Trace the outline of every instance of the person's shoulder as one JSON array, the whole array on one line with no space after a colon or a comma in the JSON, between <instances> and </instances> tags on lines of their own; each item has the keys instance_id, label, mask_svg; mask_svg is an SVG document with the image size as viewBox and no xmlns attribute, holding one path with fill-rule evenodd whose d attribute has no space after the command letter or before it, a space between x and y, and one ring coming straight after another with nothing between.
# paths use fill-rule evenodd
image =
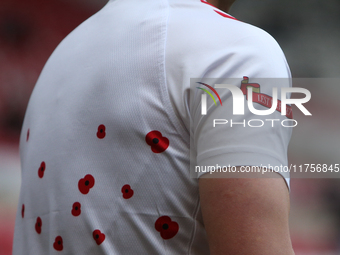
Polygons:
<instances>
[{"instance_id":1,"label":"person's shoulder","mask_svg":"<svg viewBox=\"0 0 340 255\"><path fill-rule=\"evenodd\" d=\"M285 57L281 48L275 39L268 33L262 29L247 23L243 22L216 8L207 4L197 5L201 2L196 3L192 8L188 7L173 9L169 16L166 57L168 66L175 65L174 70L184 69L187 70L194 70L193 75L200 75L199 70L201 70L201 75L209 70L215 69L214 75L221 75L226 70L234 70L237 68L248 73L253 73L248 69L257 69L255 73L260 72L263 77L270 75L281 77L289 77L289 69ZM263 73L266 69L268 73ZM220 67L221 70L216 70Z\"/></svg>"},{"instance_id":2,"label":"person's shoulder","mask_svg":"<svg viewBox=\"0 0 340 255\"><path fill-rule=\"evenodd\" d=\"M186 44L192 48L216 49L223 48L225 49L235 47L235 50L240 48L238 46L243 45L251 48L254 47L259 47L264 49L268 47L281 51L280 47L274 38L268 33L262 29L250 24L244 22L210 5L204 3L201 1L192 6L192 8L174 9L170 15L168 26L169 26L169 39L175 38L176 44L181 43L181 47L185 47Z\"/></svg>"}]
</instances>

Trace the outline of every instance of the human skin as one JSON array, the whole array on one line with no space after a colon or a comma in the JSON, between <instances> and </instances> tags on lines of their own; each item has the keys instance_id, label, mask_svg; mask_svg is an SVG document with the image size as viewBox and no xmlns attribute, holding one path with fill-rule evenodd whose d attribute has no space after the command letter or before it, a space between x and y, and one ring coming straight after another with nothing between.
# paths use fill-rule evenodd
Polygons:
<instances>
[{"instance_id":1,"label":"human skin","mask_svg":"<svg viewBox=\"0 0 340 255\"><path fill-rule=\"evenodd\" d=\"M266 173L266 178L258 178L255 176L248 176L251 178L230 178L223 173L204 174L199 181L202 214L204 223L207 233L210 250L210 255L245 255L249 254L254 255L294 255L289 232L289 211L290 207L289 194L285 181L275 173ZM224 11L228 12L235 0L208 0L210 3Z\"/></svg>"},{"instance_id":2,"label":"human skin","mask_svg":"<svg viewBox=\"0 0 340 255\"><path fill-rule=\"evenodd\" d=\"M200 179L199 184L202 214L204 223L207 233L210 250L210 255L245 255L249 254L254 255L294 255L289 232L289 223L288 225L290 203L289 200L289 191L283 178L275 173L266 173L265 178L227 178L224 173L204 174Z\"/></svg>"}]
</instances>

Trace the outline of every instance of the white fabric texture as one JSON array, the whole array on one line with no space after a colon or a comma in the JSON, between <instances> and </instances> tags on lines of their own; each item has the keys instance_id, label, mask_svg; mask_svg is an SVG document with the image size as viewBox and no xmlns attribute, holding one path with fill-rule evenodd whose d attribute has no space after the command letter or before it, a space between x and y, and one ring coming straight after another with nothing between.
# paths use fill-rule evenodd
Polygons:
<instances>
[{"instance_id":1,"label":"white fabric texture","mask_svg":"<svg viewBox=\"0 0 340 255\"><path fill-rule=\"evenodd\" d=\"M190 91L190 78L211 78L222 77L241 78L246 75L252 78L289 78L290 74L283 53L275 41L265 32L252 26L217 13L215 8L199 0L111 0L103 9L83 23L61 42L46 64L35 87L28 105L20 140L20 149L22 169L22 184L16 222L13 249L13 255L26 254L42 255L51 254L210 254L200 210L197 179L191 178L189 173L190 157L190 132L196 128L190 126L190 118L198 120L200 116L192 116L189 97L196 92ZM277 130L269 134L263 129L256 130L255 136L269 136L265 149L255 140L248 140L247 136L237 137L237 132L223 138L223 154L215 152L217 147L204 140L207 134L215 142L219 133L212 133L204 123L195 134L199 164L210 164L209 160L223 164L244 164L255 165L262 161L286 164L286 152L291 129ZM265 91L272 94L269 86Z\"/></svg>"}]
</instances>

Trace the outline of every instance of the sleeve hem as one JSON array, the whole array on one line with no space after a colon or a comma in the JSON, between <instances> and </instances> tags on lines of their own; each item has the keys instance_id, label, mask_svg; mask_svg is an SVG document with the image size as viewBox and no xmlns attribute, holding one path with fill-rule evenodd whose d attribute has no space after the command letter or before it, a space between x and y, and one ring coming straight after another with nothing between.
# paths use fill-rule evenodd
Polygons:
<instances>
[{"instance_id":1,"label":"sleeve hem","mask_svg":"<svg viewBox=\"0 0 340 255\"><path fill-rule=\"evenodd\" d=\"M288 169L287 163L279 160L269 155L260 153L246 152L241 153L237 153L219 154L219 155L207 157L203 160L197 161L197 166L203 167L207 165L206 171L202 171L197 173L198 178L207 173L211 171L208 166L218 166L222 168L230 166L251 166L266 167L268 168L273 167L274 171L281 175L284 179L289 191L290 189L290 175Z\"/></svg>"}]
</instances>

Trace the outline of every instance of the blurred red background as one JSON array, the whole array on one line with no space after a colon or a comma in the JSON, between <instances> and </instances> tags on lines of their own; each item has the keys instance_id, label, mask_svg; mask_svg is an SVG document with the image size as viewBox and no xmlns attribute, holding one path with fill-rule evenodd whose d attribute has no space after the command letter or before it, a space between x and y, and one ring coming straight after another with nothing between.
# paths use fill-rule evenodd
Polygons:
<instances>
[{"instance_id":1,"label":"blurred red background","mask_svg":"<svg viewBox=\"0 0 340 255\"><path fill-rule=\"evenodd\" d=\"M26 107L32 90L45 63L52 52L61 41L67 35L82 22L96 12L103 5L102 1L99 5L81 4L74 1L42 0L0 0L0 7L0 255L11 255L16 210L20 186L20 165L18 147L20 131Z\"/></svg>"}]
</instances>

